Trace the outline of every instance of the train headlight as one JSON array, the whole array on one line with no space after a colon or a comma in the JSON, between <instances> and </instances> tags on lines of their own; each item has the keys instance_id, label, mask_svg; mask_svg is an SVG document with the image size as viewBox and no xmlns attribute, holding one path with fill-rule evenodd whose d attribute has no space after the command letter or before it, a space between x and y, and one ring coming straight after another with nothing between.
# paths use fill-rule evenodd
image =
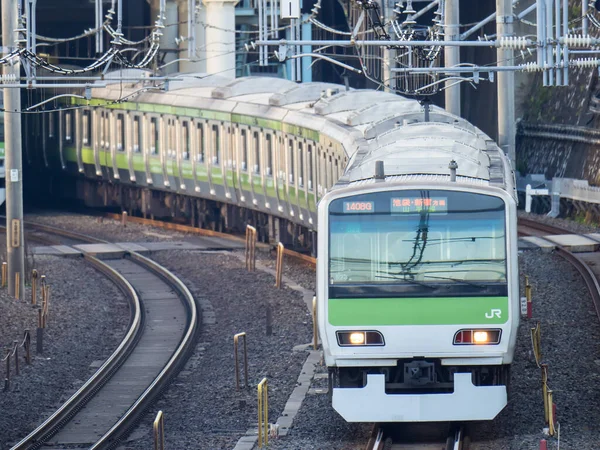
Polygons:
<instances>
[{"instance_id":1,"label":"train headlight","mask_svg":"<svg viewBox=\"0 0 600 450\"><path fill-rule=\"evenodd\" d=\"M383 335L378 331L364 331L352 330L350 331L337 331L336 334L338 345L343 347L348 346L381 346L385 345Z\"/></svg>"},{"instance_id":2,"label":"train headlight","mask_svg":"<svg viewBox=\"0 0 600 450\"><path fill-rule=\"evenodd\" d=\"M350 343L353 345L364 345L366 339L365 338L365 333L363 332L352 332L350 335Z\"/></svg>"},{"instance_id":3,"label":"train headlight","mask_svg":"<svg viewBox=\"0 0 600 450\"><path fill-rule=\"evenodd\" d=\"M499 344L501 336L501 329L463 329L456 332L453 342L454 345L495 345Z\"/></svg>"}]
</instances>

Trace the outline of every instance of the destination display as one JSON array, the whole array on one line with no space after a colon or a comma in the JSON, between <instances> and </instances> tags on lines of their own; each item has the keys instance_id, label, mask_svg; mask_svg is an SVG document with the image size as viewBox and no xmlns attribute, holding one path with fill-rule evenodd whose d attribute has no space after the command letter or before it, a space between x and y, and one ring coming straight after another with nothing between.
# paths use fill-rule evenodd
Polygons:
<instances>
[{"instance_id":1,"label":"destination display","mask_svg":"<svg viewBox=\"0 0 600 450\"><path fill-rule=\"evenodd\" d=\"M424 211L434 213L446 213L448 210L448 201L447 197L433 197L429 198L417 197L394 197L390 199L391 203L390 208L391 213L412 213Z\"/></svg>"},{"instance_id":2,"label":"destination display","mask_svg":"<svg viewBox=\"0 0 600 450\"><path fill-rule=\"evenodd\" d=\"M374 201L344 201L343 204L343 213L373 213L375 210Z\"/></svg>"}]
</instances>

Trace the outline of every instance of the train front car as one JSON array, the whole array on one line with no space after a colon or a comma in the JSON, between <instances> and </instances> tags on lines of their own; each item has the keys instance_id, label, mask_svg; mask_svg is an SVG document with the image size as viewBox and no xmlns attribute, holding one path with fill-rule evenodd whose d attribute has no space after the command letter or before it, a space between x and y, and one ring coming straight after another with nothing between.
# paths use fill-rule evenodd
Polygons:
<instances>
[{"instance_id":1,"label":"train front car","mask_svg":"<svg viewBox=\"0 0 600 450\"><path fill-rule=\"evenodd\" d=\"M516 206L510 168L501 150L480 132L461 128L455 125L421 123L400 127L393 143L378 147L353 160L339 187L326 194L319 204L319 222L317 280L319 327L330 378L330 389L334 409L350 422L458 421L493 419L505 406L519 318L516 218ZM384 175L374 176L378 160L383 162Z\"/></svg>"}]
</instances>

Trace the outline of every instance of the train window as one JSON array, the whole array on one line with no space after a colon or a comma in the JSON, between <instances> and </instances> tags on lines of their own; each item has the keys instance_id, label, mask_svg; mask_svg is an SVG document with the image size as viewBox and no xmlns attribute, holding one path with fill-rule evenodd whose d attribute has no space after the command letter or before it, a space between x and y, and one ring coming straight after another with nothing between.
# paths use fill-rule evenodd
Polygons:
<instances>
[{"instance_id":1,"label":"train window","mask_svg":"<svg viewBox=\"0 0 600 450\"><path fill-rule=\"evenodd\" d=\"M205 150L204 131L204 127L202 123L198 123L196 129L196 137L197 141L198 149L197 161L200 163L203 163L205 158Z\"/></svg>"},{"instance_id":2,"label":"train window","mask_svg":"<svg viewBox=\"0 0 600 450\"><path fill-rule=\"evenodd\" d=\"M105 112L103 123L103 134L104 138L103 139L105 148L108 149L110 148L110 116L108 112Z\"/></svg>"},{"instance_id":3,"label":"train window","mask_svg":"<svg viewBox=\"0 0 600 450\"><path fill-rule=\"evenodd\" d=\"M118 151L124 151L125 133L125 126L124 115L122 114L118 114L117 117L117 141L116 145Z\"/></svg>"},{"instance_id":4,"label":"train window","mask_svg":"<svg viewBox=\"0 0 600 450\"><path fill-rule=\"evenodd\" d=\"M260 149L259 132L254 132L253 135L254 158L254 173L256 174L260 174Z\"/></svg>"},{"instance_id":5,"label":"train window","mask_svg":"<svg viewBox=\"0 0 600 450\"><path fill-rule=\"evenodd\" d=\"M294 143L292 139L289 139L288 144L288 160L289 164L288 175L289 183L294 183Z\"/></svg>"},{"instance_id":6,"label":"train window","mask_svg":"<svg viewBox=\"0 0 600 450\"><path fill-rule=\"evenodd\" d=\"M267 164L266 171L266 175L270 176L272 175L273 161L273 142L272 135L270 134L266 134L266 155L267 159L266 164Z\"/></svg>"},{"instance_id":7,"label":"train window","mask_svg":"<svg viewBox=\"0 0 600 450\"><path fill-rule=\"evenodd\" d=\"M136 152L140 152L141 147L140 144L142 135L141 134L141 119L139 116L135 116L133 120L133 151Z\"/></svg>"},{"instance_id":8,"label":"train window","mask_svg":"<svg viewBox=\"0 0 600 450\"><path fill-rule=\"evenodd\" d=\"M220 140L219 125L213 125L212 128L212 134L213 140L212 138L213 148L213 165L218 165L220 160Z\"/></svg>"},{"instance_id":9,"label":"train window","mask_svg":"<svg viewBox=\"0 0 600 450\"><path fill-rule=\"evenodd\" d=\"M73 131L73 116L71 111L67 111L64 116L65 124L65 133L64 138L66 142L71 142L73 139L72 133Z\"/></svg>"},{"instance_id":10,"label":"train window","mask_svg":"<svg viewBox=\"0 0 600 450\"><path fill-rule=\"evenodd\" d=\"M151 140L150 141L151 146L150 147L150 153L155 155L159 153L160 148L159 147L159 133L158 118L151 118L150 127Z\"/></svg>"},{"instance_id":11,"label":"train window","mask_svg":"<svg viewBox=\"0 0 600 450\"><path fill-rule=\"evenodd\" d=\"M171 158L175 157L176 151L175 141L175 137L174 120L168 118L167 123L167 157Z\"/></svg>"},{"instance_id":12,"label":"train window","mask_svg":"<svg viewBox=\"0 0 600 450\"><path fill-rule=\"evenodd\" d=\"M190 159L191 144L190 139L189 122L183 122L182 126L183 134L183 146L182 148L183 152L182 157L185 161Z\"/></svg>"},{"instance_id":13,"label":"train window","mask_svg":"<svg viewBox=\"0 0 600 450\"><path fill-rule=\"evenodd\" d=\"M313 189L313 150L312 145L309 144L307 147L308 169L308 189L312 191Z\"/></svg>"},{"instance_id":14,"label":"train window","mask_svg":"<svg viewBox=\"0 0 600 450\"><path fill-rule=\"evenodd\" d=\"M242 129L240 134L241 140L242 155L241 170L245 171L247 170L248 154L248 149L247 134L246 130Z\"/></svg>"},{"instance_id":15,"label":"train window","mask_svg":"<svg viewBox=\"0 0 600 450\"><path fill-rule=\"evenodd\" d=\"M50 112L48 116L48 136L49 138L53 138L54 136L54 113L52 112Z\"/></svg>"},{"instance_id":16,"label":"train window","mask_svg":"<svg viewBox=\"0 0 600 450\"><path fill-rule=\"evenodd\" d=\"M303 149L303 145L302 143L298 143L298 158L299 164L298 183L300 187L304 187L304 170Z\"/></svg>"},{"instance_id":17,"label":"train window","mask_svg":"<svg viewBox=\"0 0 600 450\"><path fill-rule=\"evenodd\" d=\"M90 141L91 131L91 122L90 111L83 111L82 118L82 129L83 133L82 140L83 145L89 145Z\"/></svg>"}]
</instances>

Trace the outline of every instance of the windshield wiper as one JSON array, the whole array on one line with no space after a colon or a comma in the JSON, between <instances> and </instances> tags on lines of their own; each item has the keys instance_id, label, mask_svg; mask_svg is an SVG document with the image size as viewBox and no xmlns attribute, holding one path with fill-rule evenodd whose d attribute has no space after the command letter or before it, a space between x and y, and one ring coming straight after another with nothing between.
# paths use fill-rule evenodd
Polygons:
<instances>
[{"instance_id":1,"label":"windshield wiper","mask_svg":"<svg viewBox=\"0 0 600 450\"><path fill-rule=\"evenodd\" d=\"M378 278L390 279L399 281L403 281L407 283L408 284L414 284L425 287L429 289L437 289L437 287L424 282L413 279L407 279L403 277L387 276L379 275L374 276Z\"/></svg>"},{"instance_id":2,"label":"windshield wiper","mask_svg":"<svg viewBox=\"0 0 600 450\"><path fill-rule=\"evenodd\" d=\"M462 279L459 279L451 277L445 277L435 276L424 274L423 275L424 277L437 279L453 281L459 283L461 283L469 285L480 288L487 288L487 286L483 284L473 282Z\"/></svg>"}]
</instances>

